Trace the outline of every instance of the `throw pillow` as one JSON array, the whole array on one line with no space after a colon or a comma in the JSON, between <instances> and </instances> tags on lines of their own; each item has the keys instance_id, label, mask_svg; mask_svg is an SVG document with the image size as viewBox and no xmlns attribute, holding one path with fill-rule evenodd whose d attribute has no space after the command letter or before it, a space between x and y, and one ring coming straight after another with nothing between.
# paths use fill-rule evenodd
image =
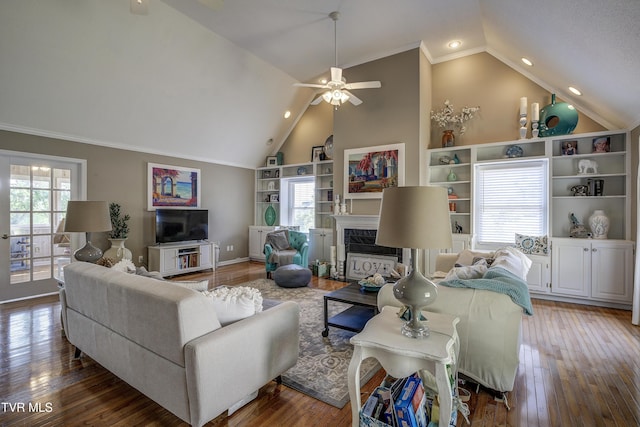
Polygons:
<instances>
[{"instance_id":1,"label":"throw pillow","mask_svg":"<svg viewBox=\"0 0 640 427\"><path fill-rule=\"evenodd\" d=\"M519 250L513 247L505 247L495 252L495 259L490 268L501 267L526 281L528 272L533 262L524 254Z\"/></svg>"},{"instance_id":2,"label":"throw pillow","mask_svg":"<svg viewBox=\"0 0 640 427\"><path fill-rule=\"evenodd\" d=\"M117 263L110 268L121 271L127 273L135 273L136 271L136 267L131 260L123 259Z\"/></svg>"},{"instance_id":3,"label":"throw pillow","mask_svg":"<svg viewBox=\"0 0 640 427\"><path fill-rule=\"evenodd\" d=\"M461 266L468 266L473 265L474 259L478 257L485 258L489 258L493 257L493 253L484 251L484 252L480 251L463 250L459 254L455 264Z\"/></svg>"},{"instance_id":4,"label":"throw pillow","mask_svg":"<svg viewBox=\"0 0 640 427\"><path fill-rule=\"evenodd\" d=\"M454 267L449 271L443 280L445 281L454 280L461 279L459 280L477 279L482 278L486 272L488 268L486 264L477 264L470 266Z\"/></svg>"},{"instance_id":5,"label":"throw pillow","mask_svg":"<svg viewBox=\"0 0 640 427\"><path fill-rule=\"evenodd\" d=\"M277 230L279 231L272 232L267 235L266 242L270 244L275 250L284 250L289 249L290 245L289 246L289 241L288 230Z\"/></svg>"},{"instance_id":6,"label":"throw pillow","mask_svg":"<svg viewBox=\"0 0 640 427\"><path fill-rule=\"evenodd\" d=\"M548 239L547 235L541 236L534 236L524 235L516 233L515 238L516 247L521 251L526 254L543 255L548 255Z\"/></svg>"},{"instance_id":7,"label":"throw pillow","mask_svg":"<svg viewBox=\"0 0 640 427\"><path fill-rule=\"evenodd\" d=\"M235 286L231 287L223 286L219 286L210 291L203 292L204 295L213 299L216 314L222 326L226 325L251 316L258 312L262 312L262 297L259 290L251 287Z\"/></svg>"}]
</instances>

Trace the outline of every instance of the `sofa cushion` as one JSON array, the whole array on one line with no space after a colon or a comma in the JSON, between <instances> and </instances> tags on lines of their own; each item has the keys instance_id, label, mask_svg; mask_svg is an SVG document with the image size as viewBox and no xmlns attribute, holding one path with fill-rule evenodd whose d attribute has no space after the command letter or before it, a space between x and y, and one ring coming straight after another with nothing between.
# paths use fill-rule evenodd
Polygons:
<instances>
[{"instance_id":1,"label":"sofa cushion","mask_svg":"<svg viewBox=\"0 0 640 427\"><path fill-rule=\"evenodd\" d=\"M203 292L204 295L212 299L216 314L218 319L223 326L251 316L258 312L262 311L262 304L263 300L259 290L251 287L235 286L231 287L225 286L219 286L210 291Z\"/></svg>"},{"instance_id":2,"label":"sofa cushion","mask_svg":"<svg viewBox=\"0 0 640 427\"><path fill-rule=\"evenodd\" d=\"M272 232L268 233L265 243L271 245L273 249L277 251L286 250L290 248L289 238L289 234L288 230L279 230Z\"/></svg>"},{"instance_id":3,"label":"sofa cushion","mask_svg":"<svg viewBox=\"0 0 640 427\"><path fill-rule=\"evenodd\" d=\"M454 280L461 279L461 280L482 278L482 277L486 272L488 268L486 263L482 263L474 265L468 266L455 267L450 270L445 277L444 281Z\"/></svg>"},{"instance_id":4,"label":"sofa cushion","mask_svg":"<svg viewBox=\"0 0 640 427\"><path fill-rule=\"evenodd\" d=\"M532 262L528 257L519 250L513 247L504 247L496 251L494 255L495 258L490 268L500 267L519 277L526 282L529 269L531 268Z\"/></svg>"},{"instance_id":5,"label":"sofa cushion","mask_svg":"<svg viewBox=\"0 0 640 427\"><path fill-rule=\"evenodd\" d=\"M458 255L458 257L455 262L456 266L469 266L474 264L474 259L479 258L493 258L493 252L482 251L462 250Z\"/></svg>"}]
</instances>

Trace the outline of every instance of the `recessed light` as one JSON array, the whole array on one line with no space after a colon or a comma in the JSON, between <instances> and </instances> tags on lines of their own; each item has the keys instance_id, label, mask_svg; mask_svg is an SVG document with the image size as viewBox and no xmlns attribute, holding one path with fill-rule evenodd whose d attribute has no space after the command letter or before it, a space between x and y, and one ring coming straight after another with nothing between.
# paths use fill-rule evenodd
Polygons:
<instances>
[{"instance_id":1,"label":"recessed light","mask_svg":"<svg viewBox=\"0 0 640 427\"><path fill-rule=\"evenodd\" d=\"M533 66L533 62L527 58L522 56L521 61L528 66Z\"/></svg>"},{"instance_id":2,"label":"recessed light","mask_svg":"<svg viewBox=\"0 0 640 427\"><path fill-rule=\"evenodd\" d=\"M284 118L287 119L291 116L291 113L288 109L284 114Z\"/></svg>"},{"instance_id":3,"label":"recessed light","mask_svg":"<svg viewBox=\"0 0 640 427\"><path fill-rule=\"evenodd\" d=\"M324 85L325 84L327 84L328 80L323 78L323 79L320 80L320 83Z\"/></svg>"},{"instance_id":4,"label":"recessed light","mask_svg":"<svg viewBox=\"0 0 640 427\"><path fill-rule=\"evenodd\" d=\"M454 41L449 42L447 46L452 49L455 49L461 46L462 42L458 40L454 40Z\"/></svg>"},{"instance_id":5,"label":"recessed light","mask_svg":"<svg viewBox=\"0 0 640 427\"><path fill-rule=\"evenodd\" d=\"M572 93L578 96L581 96L582 94L582 92L576 88L572 86L570 86L569 89Z\"/></svg>"}]
</instances>

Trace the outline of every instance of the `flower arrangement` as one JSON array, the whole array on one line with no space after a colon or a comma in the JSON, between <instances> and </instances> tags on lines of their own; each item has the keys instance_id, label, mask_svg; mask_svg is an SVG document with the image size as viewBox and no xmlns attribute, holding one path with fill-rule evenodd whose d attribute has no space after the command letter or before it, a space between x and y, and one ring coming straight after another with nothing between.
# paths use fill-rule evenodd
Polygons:
<instances>
[{"instance_id":1,"label":"flower arrangement","mask_svg":"<svg viewBox=\"0 0 640 427\"><path fill-rule=\"evenodd\" d=\"M119 204L115 203L110 203L109 205L110 217L112 229L109 233L109 237L113 239L125 239L128 237L129 229L127 222L131 219L129 214L121 215L121 208Z\"/></svg>"},{"instance_id":2,"label":"flower arrangement","mask_svg":"<svg viewBox=\"0 0 640 427\"><path fill-rule=\"evenodd\" d=\"M436 111L431 110L431 119L435 121L438 126L443 129L448 129L459 128L459 135L465 134L466 128L463 124L467 121L472 119L476 113L480 110L480 106L470 107L466 106L461 109L459 113L455 114L453 103L452 105L448 99L444 101L444 108Z\"/></svg>"}]
</instances>

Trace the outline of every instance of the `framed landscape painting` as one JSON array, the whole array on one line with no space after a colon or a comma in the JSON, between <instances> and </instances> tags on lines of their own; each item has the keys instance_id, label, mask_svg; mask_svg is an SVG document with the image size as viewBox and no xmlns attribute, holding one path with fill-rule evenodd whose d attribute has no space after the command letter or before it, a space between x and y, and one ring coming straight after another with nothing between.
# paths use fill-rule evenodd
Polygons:
<instances>
[{"instance_id":1,"label":"framed landscape painting","mask_svg":"<svg viewBox=\"0 0 640 427\"><path fill-rule=\"evenodd\" d=\"M404 186L405 161L404 150L404 143L354 149L345 149L344 154L344 198L381 198L383 188Z\"/></svg>"},{"instance_id":2,"label":"framed landscape painting","mask_svg":"<svg viewBox=\"0 0 640 427\"><path fill-rule=\"evenodd\" d=\"M177 166L148 163L148 210L154 210L158 208L199 208L201 204L200 177L200 169L195 169Z\"/></svg>"}]
</instances>

